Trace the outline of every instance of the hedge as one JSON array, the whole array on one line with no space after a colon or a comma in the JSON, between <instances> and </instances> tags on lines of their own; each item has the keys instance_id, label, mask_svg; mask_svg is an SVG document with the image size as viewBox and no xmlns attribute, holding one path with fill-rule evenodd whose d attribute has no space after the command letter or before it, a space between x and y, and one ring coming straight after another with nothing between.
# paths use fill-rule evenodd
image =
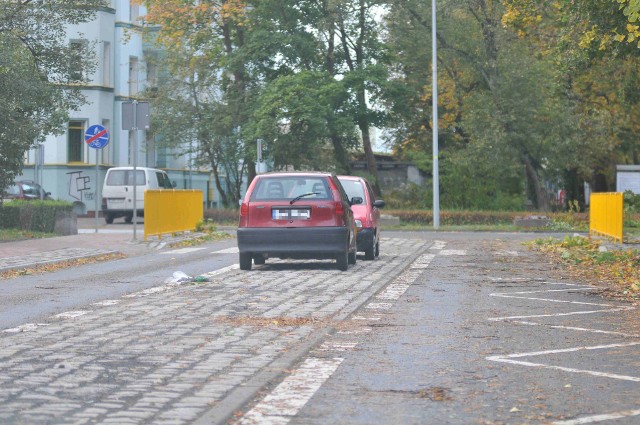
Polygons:
<instances>
[{"instance_id":1,"label":"hedge","mask_svg":"<svg viewBox=\"0 0 640 425\"><path fill-rule=\"evenodd\" d=\"M40 200L26 201L16 200L3 203L0 207L0 228L9 228L49 233L53 233L55 228L56 217L60 211L69 214L73 212L73 203L62 201L48 201Z\"/></svg>"},{"instance_id":2,"label":"hedge","mask_svg":"<svg viewBox=\"0 0 640 425\"><path fill-rule=\"evenodd\" d=\"M588 213L566 213L522 212L478 211L446 211L440 211L440 225L488 225L513 224L515 217L536 216L545 216L553 220L574 223L588 223ZM401 223L426 224L433 224L433 215L432 210L383 210L383 214L399 217Z\"/></svg>"},{"instance_id":3,"label":"hedge","mask_svg":"<svg viewBox=\"0 0 640 425\"><path fill-rule=\"evenodd\" d=\"M233 223L237 224L239 219L239 210L235 209L204 209L204 219L210 220L216 223Z\"/></svg>"}]
</instances>

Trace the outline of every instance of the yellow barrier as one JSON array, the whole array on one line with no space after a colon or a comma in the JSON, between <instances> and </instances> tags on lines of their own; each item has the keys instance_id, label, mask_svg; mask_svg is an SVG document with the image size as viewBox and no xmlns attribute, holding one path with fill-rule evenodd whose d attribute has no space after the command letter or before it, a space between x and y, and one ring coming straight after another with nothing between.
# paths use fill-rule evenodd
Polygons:
<instances>
[{"instance_id":1,"label":"yellow barrier","mask_svg":"<svg viewBox=\"0 0 640 425\"><path fill-rule=\"evenodd\" d=\"M595 233L611 237L615 240L623 241L623 219L624 215L623 208L623 193L593 193L590 197L590 234Z\"/></svg>"},{"instance_id":2,"label":"yellow barrier","mask_svg":"<svg viewBox=\"0 0 640 425\"><path fill-rule=\"evenodd\" d=\"M195 230L197 223L203 220L203 192L199 190L146 190L144 193L144 239L146 240L148 236L157 236L161 238L162 234L167 234L186 231Z\"/></svg>"}]
</instances>

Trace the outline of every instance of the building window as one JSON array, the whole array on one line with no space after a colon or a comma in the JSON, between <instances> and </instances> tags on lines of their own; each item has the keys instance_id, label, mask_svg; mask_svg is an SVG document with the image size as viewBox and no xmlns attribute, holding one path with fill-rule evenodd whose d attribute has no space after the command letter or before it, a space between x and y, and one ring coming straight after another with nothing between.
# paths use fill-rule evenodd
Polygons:
<instances>
[{"instance_id":1,"label":"building window","mask_svg":"<svg viewBox=\"0 0 640 425\"><path fill-rule=\"evenodd\" d=\"M84 121L70 121L68 125L68 131L67 135L68 145L68 162L83 162L84 158L84 139L85 125Z\"/></svg>"},{"instance_id":2,"label":"building window","mask_svg":"<svg viewBox=\"0 0 640 425\"><path fill-rule=\"evenodd\" d=\"M70 80L76 82L83 81L85 77L84 62L85 57L87 57L87 42L82 40L72 40L69 46L70 50L69 55L69 76Z\"/></svg>"},{"instance_id":3,"label":"building window","mask_svg":"<svg viewBox=\"0 0 640 425\"><path fill-rule=\"evenodd\" d=\"M103 85L108 88L111 84L111 44L105 41L103 44L103 58L102 62L103 78Z\"/></svg>"},{"instance_id":4,"label":"building window","mask_svg":"<svg viewBox=\"0 0 640 425\"><path fill-rule=\"evenodd\" d=\"M134 0L130 0L130 21L135 24L139 17L139 7L138 3Z\"/></svg>"},{"instance_id":5,"label":"building window","mask_svg":"<svg viewBox=\"0 0 640 425\"><path fill-rule=\"evenodd\" d=\"M129 57L129 95L132 96L138 93L138 59L135 57Z\"/></svg>"}]
</instances>

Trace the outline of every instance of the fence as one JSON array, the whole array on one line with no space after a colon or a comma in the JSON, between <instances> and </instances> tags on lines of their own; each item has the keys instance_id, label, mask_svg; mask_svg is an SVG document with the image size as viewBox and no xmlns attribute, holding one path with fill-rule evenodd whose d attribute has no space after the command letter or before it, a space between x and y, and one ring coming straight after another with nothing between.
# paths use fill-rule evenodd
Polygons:
<instances>
[{"instance_id":1,"label":"fence","mask_svg":"<svg viewBox=\"0 0 640 425\"><path fill-rule=\"evenodd\" d=\"M197 223L203 220L203 192L199 190L146 190L144 197L144 239L146 240L148 236L158 236L160 239L163 234L170 234L178 232L191 231L195 230Z\"/></svg>"},{"instance_id":2,"label":"fence","mask_svg":"<svg viewBox=\"0 0 640 425\"><path fill-rule=\"evenodd\" d=\"M590 197L590 234L595 233L611 237L615 240L623 241L623 221L624 217L623 206L623 193L592 193Z\"/></svg>"}]
</instances>

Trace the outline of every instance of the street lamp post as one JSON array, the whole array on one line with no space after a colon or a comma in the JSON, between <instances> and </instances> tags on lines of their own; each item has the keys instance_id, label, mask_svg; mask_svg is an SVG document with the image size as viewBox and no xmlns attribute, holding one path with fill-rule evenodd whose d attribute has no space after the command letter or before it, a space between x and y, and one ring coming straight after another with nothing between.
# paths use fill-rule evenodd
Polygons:
<instances>
[{"instance_id":1,"label":"street lamp post","mask_svg":"<svg viewBox=\"0 0 640 425\"><path fill-rule=\"evenodd\" d=\"M432 91L432 117L433 123L432 127L433 131L433 225L434 229L438 229L440 224L439 187L439 175L438 152L438 103L437 80L437 52L436 29L436 0L432 0Z\"/></svg>"}]
</instances>

